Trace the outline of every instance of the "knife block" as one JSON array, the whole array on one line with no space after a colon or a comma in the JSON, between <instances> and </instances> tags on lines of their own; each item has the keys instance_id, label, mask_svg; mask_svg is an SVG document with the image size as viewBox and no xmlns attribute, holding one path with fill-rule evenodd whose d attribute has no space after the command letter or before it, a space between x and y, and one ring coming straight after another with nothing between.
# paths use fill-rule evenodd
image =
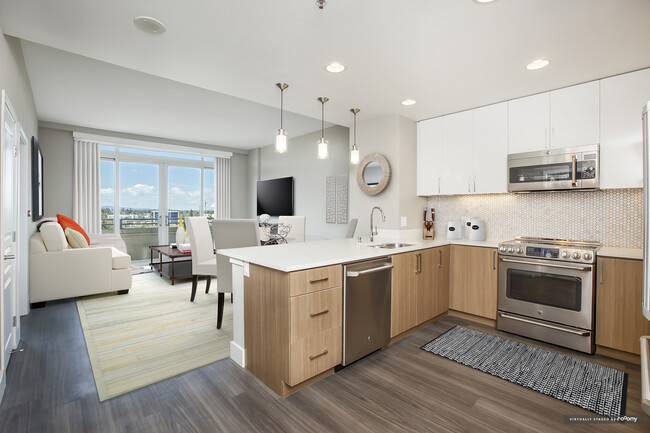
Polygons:
<instances>
[{"instance_id":1,"label":"knife block","mask_svg":"<svg viewBox=\"0 0 650 433\"><path fill-rule=\"evenodd\" d=\"M434 221L424 221L423 226L423 239L426 240L433 240L434 238L435 230Z\"/></svg>"}]
</instances>

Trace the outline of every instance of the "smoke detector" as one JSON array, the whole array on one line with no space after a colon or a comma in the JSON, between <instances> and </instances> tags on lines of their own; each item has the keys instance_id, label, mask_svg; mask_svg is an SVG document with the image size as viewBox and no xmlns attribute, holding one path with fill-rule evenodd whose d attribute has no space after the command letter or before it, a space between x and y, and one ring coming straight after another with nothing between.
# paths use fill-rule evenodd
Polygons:
<instances>
[{"instance_id":1,"label":"smoke detector","mask_svg":"<svg viewBox=\"0 0 650 433\"><path fill-rule=\"evenodd\" d=\"M134 24L141 30L145 32L154 34L158 34L162 33L166 31L166 27L164 23L157 19L152 17L144 16L139 16L134 19Z\"/></svg>"},{"instance_id":2,"label":"smoke detector","mask_svg":"<svg viewBox=\"0 0 650 433\"><path fill-rule=\"evenodd\" d=\"M323 10L325 5L327 4L327 1L325 0L316 0L316 4L320 10Z\"/></svg>"}]
</instances>

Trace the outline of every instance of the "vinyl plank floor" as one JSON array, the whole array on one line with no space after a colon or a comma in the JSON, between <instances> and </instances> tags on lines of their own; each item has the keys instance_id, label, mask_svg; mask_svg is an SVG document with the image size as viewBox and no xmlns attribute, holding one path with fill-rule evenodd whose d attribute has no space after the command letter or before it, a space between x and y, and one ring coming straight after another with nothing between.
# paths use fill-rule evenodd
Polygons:
<instances>
[{"instance_id":1,"label":"vinyl plank floor","mask_svg":"<svg viewBox=\"0 0 650 433\"><path fill-rule=\"evenodd\" d=\"M502 333L490 327L453 317L446 317L285 399L281 399L247 371L226 359L106 401L99 402L74 300L47 303L47 308L35 310L22 320L23 351L12 356L7 372L7 388L0 409L0 432L243 432L501 432L650 432L650 417L641 424L564 424L564 415L595 415L590 412L424 351L418 348L457 324L514 339L628 372L627 416L642 415L640 404L640 370L638 366L598 355L590 356Z\"/></svg>"}]
</instances>

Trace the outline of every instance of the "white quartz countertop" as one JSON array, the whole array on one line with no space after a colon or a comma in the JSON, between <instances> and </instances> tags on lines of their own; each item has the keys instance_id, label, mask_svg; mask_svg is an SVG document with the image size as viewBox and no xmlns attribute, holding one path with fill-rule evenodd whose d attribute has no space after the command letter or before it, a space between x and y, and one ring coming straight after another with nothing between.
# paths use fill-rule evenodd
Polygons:
<instances>
[{"instance_id":1,"label":"white quartz countertop","mask_svg":"<svg viewBox=\"0 0 650 433\"><path fill-rule=\"evenodd\" d=\"M643 249L622 248L612 247L602 247L598 250L597 255L603 257L621 258L634 259L643 259Z\"/></svg>"},{"instance_id":2,"label":"white quartz countertop","mask_svg":"<svg viewBox=\"0 0 650 433\"><path fill-rule=\"evenodd\" d=\"M306 269L331 265L365 260L429 248L454 244L461 245L497 248L499 240L476 241L443 239L430 241L416 241L388 239L384 238L376 241L371 244L366 241L360 244L354 239L344 239L310 242L294 243L279 245L225 249L218 249L217 253L234 259L285 272L291 272ZM370 246L389 242L397 242L410 244L410 246L392 249L383 249Z\"/></svg>"}]
</instances>

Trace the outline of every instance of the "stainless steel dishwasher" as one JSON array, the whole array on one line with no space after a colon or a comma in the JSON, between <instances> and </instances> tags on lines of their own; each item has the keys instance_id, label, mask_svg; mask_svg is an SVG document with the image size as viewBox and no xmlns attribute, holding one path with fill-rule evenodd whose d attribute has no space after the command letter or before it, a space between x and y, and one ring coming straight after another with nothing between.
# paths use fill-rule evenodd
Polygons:
<instances>
[{"instance_id":1,"label":"stainless steel dishwasher","mask_svg":"<svg viewBox=\"0 0 650 433\"><path fill-rule=\"evenodd\" d=\"M343 367L388 344L390 337L391 286L392 262L391 257L349 264L344 266L343 305Z\"/></svg>"}]
</instances>

